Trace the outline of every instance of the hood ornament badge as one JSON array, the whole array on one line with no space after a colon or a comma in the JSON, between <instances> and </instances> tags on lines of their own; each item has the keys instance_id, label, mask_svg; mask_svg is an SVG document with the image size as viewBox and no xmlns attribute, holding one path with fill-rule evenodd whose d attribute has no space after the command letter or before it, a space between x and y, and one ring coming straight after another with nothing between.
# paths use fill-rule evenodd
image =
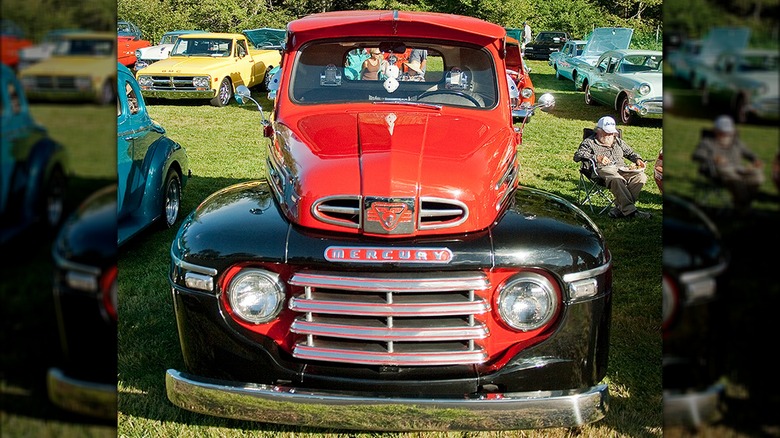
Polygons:
<instances>
[{"instance_id":1,"label":"hood ornament badge","mask_svg":"<svg viewBox=\"0 0 780 438\"><path fill-rule=\"evenodd\" d=\"M397 118L397 116L393 113L389 113L385 118L385 120L388 126L388 128L390 135L393 135L394 128L394 124Z\"/></svg>"}]
</instances>

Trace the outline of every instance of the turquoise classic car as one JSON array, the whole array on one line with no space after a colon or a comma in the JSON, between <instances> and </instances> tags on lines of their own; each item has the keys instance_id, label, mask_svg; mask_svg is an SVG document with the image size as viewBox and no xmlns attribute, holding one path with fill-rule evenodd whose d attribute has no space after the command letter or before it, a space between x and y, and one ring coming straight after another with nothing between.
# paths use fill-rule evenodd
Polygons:
<instances>
[{"instance_id":1,"label":"turquoise classic car","mask_svg":"<svg viewBox=\"0 0 780 438\"><path fill-rule=\"evenodd\" d=\"M608 50L626 49L629 47L633 33L633 28L607 27L595 28L586 41L582 53L576 56L562 57L557 59L555 68L557 77L572 80L574 84L575 90L584 91L583 81L580 75L591 67L595 65L601 55Z\"/></svg>"},{"instance_id":2,"label":"turquoise classic car","mask_svg":"<svg viewBox=\"0 0 780 438\"><path fill-rule=\"evenodd\" d=\"M117 63L118 84L117 156L118 190L117 197L118 245L121 245L136 234L154 224L159 223L166 228L173 226L179 217L180 212L182 191L191 174L188 156L184 147L167 136L165 129L153 120L149 115L137 82L132 72L122 64Z\"/></svg>"},{"instance_id":3,"label":"turquoise classic car","mask_svg":"<svg viewBox=\"0 0 780 438\"><path fill-rule=\"evenodd\" d=\"M62 145L50 137L46 128L37 123L30 113L27 99L23 87L12 69L4 64L0 64L0 93L2 132L0 147L0 227L0 244L9 241L23 231L40 224L52 232L58 227L63 217L66 184L69 170L67 152Z\"/></svg>"}]
</instances>

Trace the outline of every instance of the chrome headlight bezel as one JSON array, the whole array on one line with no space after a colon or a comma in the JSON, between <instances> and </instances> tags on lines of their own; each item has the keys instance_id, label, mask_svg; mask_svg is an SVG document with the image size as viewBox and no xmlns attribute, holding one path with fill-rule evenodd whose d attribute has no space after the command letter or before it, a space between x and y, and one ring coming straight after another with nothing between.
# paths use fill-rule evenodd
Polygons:
<instances>
[{"instance_id":1,"label":"chrome headlight bezel","mask_svg":"<svg viewBox=\"0 0 780 438\"><path fill-rule=\"evenodd\" d=\"M143 75L140 75L137 80L139 86L144 87L150 87L153 85L153 81L152 77Z\"/></svg>"},{"instance_id":2,"label":"chrome headlight bezel","mask_svg":"<svg viewBox=\"0 0 780 438\"><path fill-rule=\"evenodd\" d=\"M192 80L192 85L197 88L206 88L210 87L210 77L208 76L195 76Z\"/></svg>"},{"instance_id":3,"label":"chrome headlight bezel","mask_svg":"<svg viewBox=\"0 0 780 438\"><path fill-rule=\"evenodd\" d=\"M501 286L496 303L498 313L503 322L514 329L525 332L539 329L551 322L557 314L560 300L556 288L550 280L544 276L536 273L528 272L516 275Z\"/></svg>"},{"instance_id":4,"label":"chrome headlight bezel","mask_svg":"<svg viewBox=\"0 0 780 438\"><path fill-rule=\"evenodd\" d=\"M642 96L644 96L650 93L652 89L651 85L647 83L642 83L637 89L638 94Z\"/></svg>"},{"instance_id":5,"label":"chrome headlight bezel","mask_svg":"<svg viewBox=\"0 0 780 438\"><path fill-rule=\"evenodd\" d=\"M262 324L271 321L277 317L281 311L286 297L284 285L277 273L261 269L253 268L247 268L235 275L230 281L226 289L227 301L233 313L239 318L253 324Z\"/></svg>"},{"instance_id":6,"label":"chrome headlight bezel","mask_svg":"<svg viewBox=\"0 0 780 438\"><path fill-rule=\"evenodd\" d=\"M534 91L532 88L530 88L526 87L521 90L521 95L524 99L528 99L529 98L533 95Z\"/></svg>"}]
</instances>

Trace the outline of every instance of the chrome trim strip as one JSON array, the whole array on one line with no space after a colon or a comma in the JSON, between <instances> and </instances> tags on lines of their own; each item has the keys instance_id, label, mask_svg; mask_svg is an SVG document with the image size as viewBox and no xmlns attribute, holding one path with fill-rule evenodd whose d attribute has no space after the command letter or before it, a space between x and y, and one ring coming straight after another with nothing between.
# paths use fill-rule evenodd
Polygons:
<instances>
[{"instance_id":1,"label":"chrome trim strip","mask_svg":"<svg viewBox=\"0 0 780 438\"><path fill-rule=\"evenodd\" d=\"M611 260L603 265L589 270L577 272L566 274L563 277L563 281L566 283L571 283L575 281L598 276L608 271L611 268L612 262Z\"/></svg>"},{"instance_id":2,"label":"chrome trim strip","mask_svg":"<svg viewBox=\"0 0 780 438\"><path fill-rule=\"evenodd\" d=\"M358 195L333 195L319 199L312 204L310 208L312 216L321 221L328 224L358 229L361 227L363 221L362 214L362 196ZM354 214L357 218L357 222L352 222L348 220L341 220L328 217L321 214L321 210L334 213L343 213ZM321 207L321 205L330 201L340 201L357 202L357 209L346 207L339 208L329 207Z\"/></svg>"},{"instance_id":3,"label":"chrome trim strip","mask_svg":"<svg viewBox=\"0 0 780 438\"><path fill-rule=\"evenodd\" d=\"M466 204L458 200L433 197L421 197L419 201L419 210L417 224L419 230L431 230L455 227L465 222L469 216L469 210ZM455 211L455 215L460 215L460 218L454 221L444 222L438 222L431 224L423 224L423 218L426 218L442 216L440 210L424 208L424 203L433 203L453 205L461 211L453 210L448 211Z\"/></svg>"},{"instance_id":4,"label":"chrome trim strip","mask_svg":"<svg viewBox=\"0 0 780 438\"><path fill-rule=\"evenodd\" d=\"M466 350L447 350L428 352L411 353L397 352L375 352L360 350L352 350L341 348L309 346L301 342L294 347L292 355L296 358L301 359L354 364L402 366L433 366L470 365L484 363L488 358L487 353L480 349L470 351Z\"/></svg>"},{"instance_id":5,"label":"chrome trim strip","mask_svg":"<svg viewBox=\"0 0 780 438\"><path fill-rule=\"evenodd\" d=\"M366 272L354 277L317 271L309 271L310 272L295 273L288 283L292 285L307 287L318 287L338 289L383 292L389 291L398 292L433 291L442 292L464 290L481 290L490 288L490 284L486 275L467 272L448 272L440 274L427 273L391 274Z\"/></svg>"},{"instance_id":6,"label":"chrome trim strip","mask_svg":"<svg viewBox=\"0 0 780 438\"><path fill-rule=\"evenodd\" d=\"M171 251L171 257L175 265L185 270L211 276L216 276L218 272L217 269L213 268L196 265L182 260L174 255L172 248Z\"/></svg>"},{"instance_id":7,"label":"chrome trim strip","mask_svg":"<svg viewBox=\"0 0 780 438\"><path fill-rule=\"evenodd\" d=\"M57 368L50 368L47 373L47 388L49 400L61 408L69 411L106 419L117 419L117 386L86 381L70 378L61 370Z\"/></svg>"},{"instance_id":8,"label":"chrome trim strip","mask_svg":"<svg viewBox=\"0 0 780 438\"><path fill-rule=\"evenodd\" d=\"M306 299L302 297L292 297L289 303L289 307L292 311L307 313L317 313L354 316L371 316L378 317L387 316L410 317L441 316L454 316L480 314L490 311L490 304L483 300L470 302L454 303L434 302L430 303L398 304L351 302L341 302Z\"/></svg>"},{"instance_id":9,"label":"chrome trim strip","mask_svg":"<svg viewBox=\"0 0 780 438\"><path fill-rule=\"evenodd\" d=\"M79 263L76 263L66 259L60 254L56 251L52 251L53 256L55 265L60 269L77 271L81 272L98 277L100 276L102 272L100 268Z\"/></svg>"},{"instance_id":10,"label":"chrome trim strip","mask_svg":"<svg viewBox=\"0 0 780 438\"><path fill-rule=\"evenodd\" d=\"M580 390L558 391L542 391L452 396L387 398L387 394L360 393L347 390L343 391L313 390L275 385L266 385L209 379L168 369L165 377L167 397L173 404L190 411L213 416L269 423L325 428L384 431L505 430L556 427L577 427L603 419L608 409L609 396L608 385L602 384Z\"/></svg>"},{"instance_id":11,"label":"chrome trim strip","mask_svg":"<svg viewBox=\"0 0 780 438\"><path fill-rule=\"evenodd\" d=\"M719 275L725 271L728 265L726 262L721 262L716 265L700 270L682 273L680 276L680 282L686 285L698 280L715 277Z\"/></svg>"},{"instance_id":12,"label":"chrome trim strip","mask_svg":"<svg viewBox=\"0 0 780 438\"><path fill-rule=\"evenodd\" d=\"M458 341L466 339L485 339L488 335L488 329L483 325L469 327L465 326L455 327L399 328L379 327L364 327L340 324L312 322L298 319L290 326L290 331L295 333L346 339L385 341Z\"/></svg>"}]
</instances>

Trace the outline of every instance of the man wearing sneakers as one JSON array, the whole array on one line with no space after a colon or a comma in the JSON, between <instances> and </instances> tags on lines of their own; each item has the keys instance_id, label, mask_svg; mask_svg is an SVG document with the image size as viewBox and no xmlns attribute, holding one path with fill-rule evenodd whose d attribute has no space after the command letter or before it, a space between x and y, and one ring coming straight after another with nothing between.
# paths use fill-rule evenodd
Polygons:
<instances>
[{"instance_id":1,"label":"man wearing sneakers","mask_svg":"<svg viewBox=\"0 0 780 438\"><path fill-rule=\"evenodd\" d=\"M606 186L615 197L615 207L608 213L611 218L646 218L652 216L648 213L636 209L635 203L641 190L647 181L647 177L645 173L646 163L618 134L615 120L609 116L604 116L598 120L593 134L582 141L574 155L575 162L591 159L595 161L599 175L605 180ZM626 166L624 159L630 161L634 166Z\"/></svg>"}]
</instances>

